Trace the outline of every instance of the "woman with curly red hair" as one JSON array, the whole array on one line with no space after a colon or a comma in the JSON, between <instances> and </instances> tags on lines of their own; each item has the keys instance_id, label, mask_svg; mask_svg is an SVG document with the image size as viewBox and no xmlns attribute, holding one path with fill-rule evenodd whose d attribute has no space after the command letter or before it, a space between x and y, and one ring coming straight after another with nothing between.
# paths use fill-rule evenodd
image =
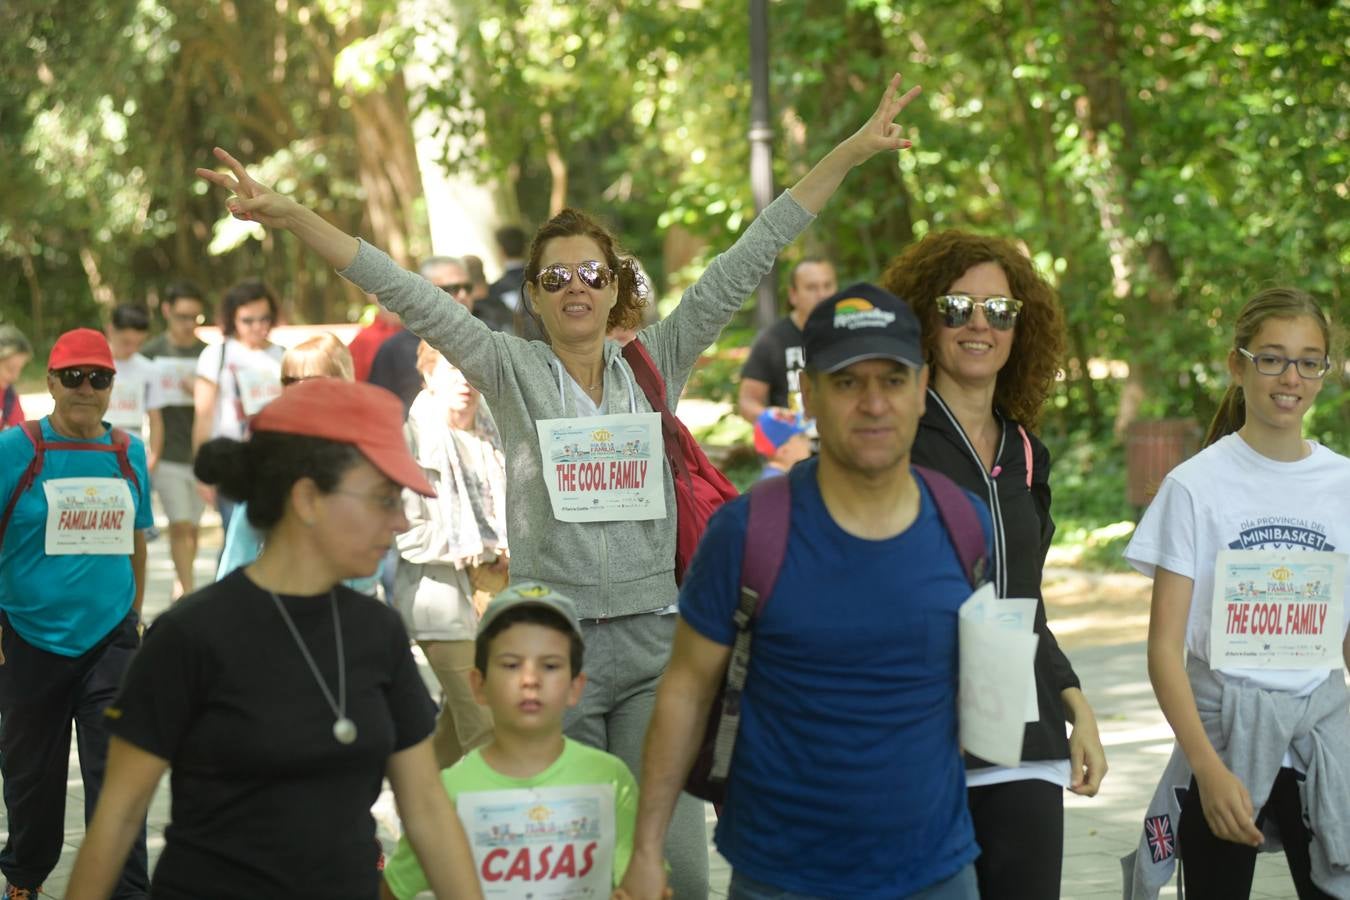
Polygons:
<instances>
[{"instance_id":1,"label":"woman with curly red hair","mask_svg":"<svg viewBox=\"0 0 1350 900\"><path fill-rule=\"evenodd\" d=\"M911 304L922 324L925 358L931 368L927 404L912 450L912 462L939 470L988 502L995 527L996 587L1001 597L1037 597L1035 629L1040 638L1035 663L1039 721L1027 724L1020 767L1002 767L974 758L967 759L968 798L981 855L975 864L982 897L1058 899L1063 845L1063 788L1088 796L1095 795L1107 767L1095 720L1071 666L1048 627L1041 592L1042 567L1055 528L1050 513L1049 452L1032 432L1057 374L1064 348L1064 320L1054 289L1011 241L952 230L927 236L892 260L881 284ZM1066 740L1065 718L1074 725Z\"/></svg>"}]
</instances>

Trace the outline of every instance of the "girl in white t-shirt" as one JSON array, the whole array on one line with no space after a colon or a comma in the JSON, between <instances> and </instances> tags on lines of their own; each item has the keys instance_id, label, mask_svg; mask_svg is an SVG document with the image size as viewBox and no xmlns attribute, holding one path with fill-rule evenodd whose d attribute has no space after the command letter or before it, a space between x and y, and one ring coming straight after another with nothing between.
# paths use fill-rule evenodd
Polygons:
<instances>
[{"instance_id":1,"label":"girl in white t-shirt","mask_svg":"<svg viewBox=\"0 0 1350 900\"><path fill-rule=\"evenodd\" d=\"M1350 541L1350 460L1302 436L1302 422L1330 370L1330 323L1313 299L1300 291L1278 288L1256 294L1240 312L1228 365L1233 381L1207 434L1205 450L1169 473L1124 554L1135 567L1154 578L1148 645L1149 678L1194 777L1181 804L1177 831L1187 894L1194 899L1248 897L1263 832L1283 844L1299 898L1346 897L1350 888L1350 784L1350 714L1342 666L1350 657L1345 631L1346 551ZM1153 860L1173 852L1171 824L1150 819Z\"/></svg>"},{"instance_id":2,"label":"girl in white t-shirt","mask_svg":"<svg viewBox=\"0 0 1350 900\"><path fill-rule=\"evenodd\" d=\"M223 343L208 346L198 357L194 394L193 452L209 439L220 437L243 441L249 419L281 392L280 365L285 349L272 343L269 336L278 314L277 300L269 287L261 280L251 279L236 284L224 296L220 313ZM207 502L214 502L220 513L223 527L227 528L235 504L218 496L209 488L201 486L199 491Z\"/></svg>"}]
</instances>

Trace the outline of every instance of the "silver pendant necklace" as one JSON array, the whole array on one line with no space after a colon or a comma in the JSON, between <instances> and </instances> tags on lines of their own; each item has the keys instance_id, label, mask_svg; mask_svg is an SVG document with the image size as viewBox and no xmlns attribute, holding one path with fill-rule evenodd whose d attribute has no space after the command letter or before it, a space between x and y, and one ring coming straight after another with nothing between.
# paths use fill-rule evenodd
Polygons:
<instances>
[{"instance_id":1,"label":"silver pendant necklace","mask_svg":"<svg viewBox=\"0 0 1350 900\"><path fill-rule=\"evenodd\" d=\"M335 739L340 743L346 745L353 743L357 736L357 728L354 722L345 715L346 695L345 664L340 620L335 597L335 591L330 589L330 603L334 624L338 673L338 696L335 700L314 660L291 618L275 592L268 591L269 595L299 648L335 716L332 732Z\"/></svg>"}]
</instances>

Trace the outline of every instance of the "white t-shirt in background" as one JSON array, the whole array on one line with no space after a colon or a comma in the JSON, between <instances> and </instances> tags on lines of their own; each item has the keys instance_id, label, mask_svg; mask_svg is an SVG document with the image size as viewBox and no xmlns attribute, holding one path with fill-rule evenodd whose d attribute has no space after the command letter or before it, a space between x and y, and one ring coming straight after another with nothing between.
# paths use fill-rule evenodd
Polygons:
<instances>
[{"instance_id":1,"label":"white t-shirt in background","mask_svg":"<svg viewBox=\"0 0 1350 900\"><path fill-rule=\"evenodd\" d=\"M262 349L253 350L232 339L228 339L222 344L209 345L198 357L196 373L198 377L217 385L218 391L211 437L224 437L242 440L246 421L264 405L280 393L280 364L286 349L274 343ZM223 367L221 357L222 351L225 355Z\"/></svg>"},{"instance_id":2,"label":"white t-shirt in background","mask_svg":"<svg viewBox=\"0 0 1350 900\"><path fill-rule=\"evenodd\" d=\"M114 360L116 375L111 392L106 418L109 423L139 437L143 436L143 424L146 413L152 410L161 409L165 404L157 376L158 370L153 362L138 352L123 360Z\"/></svg>"},{"instance_id":3,"label":"white t-shirt in background","mask_svg":"<svg viewBox=\"0 0 1350 900\"><path fill-rule=\"evenodd\" d=\"M1210 632L1216 556L1222 549L1297 550L1350 553L1350 460L1312 441L1310 455L1293 463L1273 460L1255 451L1237 434L1229 434L1170 472L1139 524L1123 556L1138 570L1152 578L1157 566L1194 580L1186 637L1186 650L1207 661L1210 657ZM1250 668L1225 668L1222 674L1268 689L1306 697L1330 675L1329 671Z\"/></svg>"}]
</instances>

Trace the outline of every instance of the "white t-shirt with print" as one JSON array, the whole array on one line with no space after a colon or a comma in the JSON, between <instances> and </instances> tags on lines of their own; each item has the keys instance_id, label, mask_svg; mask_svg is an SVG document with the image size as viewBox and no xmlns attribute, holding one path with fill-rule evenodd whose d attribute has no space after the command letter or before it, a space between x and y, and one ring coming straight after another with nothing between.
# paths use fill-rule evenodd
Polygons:
<instances>
[{"instance_id":1,"label":"white t-shirt with print","mask_svg":"<svg viewBox=\"0 0 1350 900\"><path fill-rule=\"evenodd\" d=\"M1169 473L1123 554L1136 569L1152 578L1157 566L1194 580L1186 637L1186 650L1208 661L1216 555L1222 549L1311 550L1344 553L1350 550L1350 460L1312 441L1310 455L1293 463L1273 460L1256 452L1237 434L1229 434ZM1222 674L1262 687L1306 697L1330 675L1327 670L1224 668Z\"/></svg>"},{"instance_id":2,"label":"white t-shirt with print","mask_svg":"<svg viewBox=\"0 0 1350 900\"><path fill-rule=\"evenodd\" d=\"M274 387L276 393L280 392L280 364L285 351L283 347L273 344L263 349L253 350L232 339L228 339L222 344L209 345L198 357L196 375L216 385L218 390L211 437L225 437L239 440L244 437L245 421L258 410L246 414L241 394L241 385L246 393L250 386L263 384ZM224 365L220 364L222 351L225 355Z\"/></svg>"},{"instance_id":3,"label":"white t-shirt with print","mask_svg":"<svg viewBox=\"0 0 1350 900\"><path fill-rule=\"evenodd\" d=\"M141 438L144 415L150 411L160 409L165 405L157 374L157 368L151 360L138 352L123 360L114 360L116 374L110 397L106 419L111 424Z\"/></svg>"}]
</instances>

